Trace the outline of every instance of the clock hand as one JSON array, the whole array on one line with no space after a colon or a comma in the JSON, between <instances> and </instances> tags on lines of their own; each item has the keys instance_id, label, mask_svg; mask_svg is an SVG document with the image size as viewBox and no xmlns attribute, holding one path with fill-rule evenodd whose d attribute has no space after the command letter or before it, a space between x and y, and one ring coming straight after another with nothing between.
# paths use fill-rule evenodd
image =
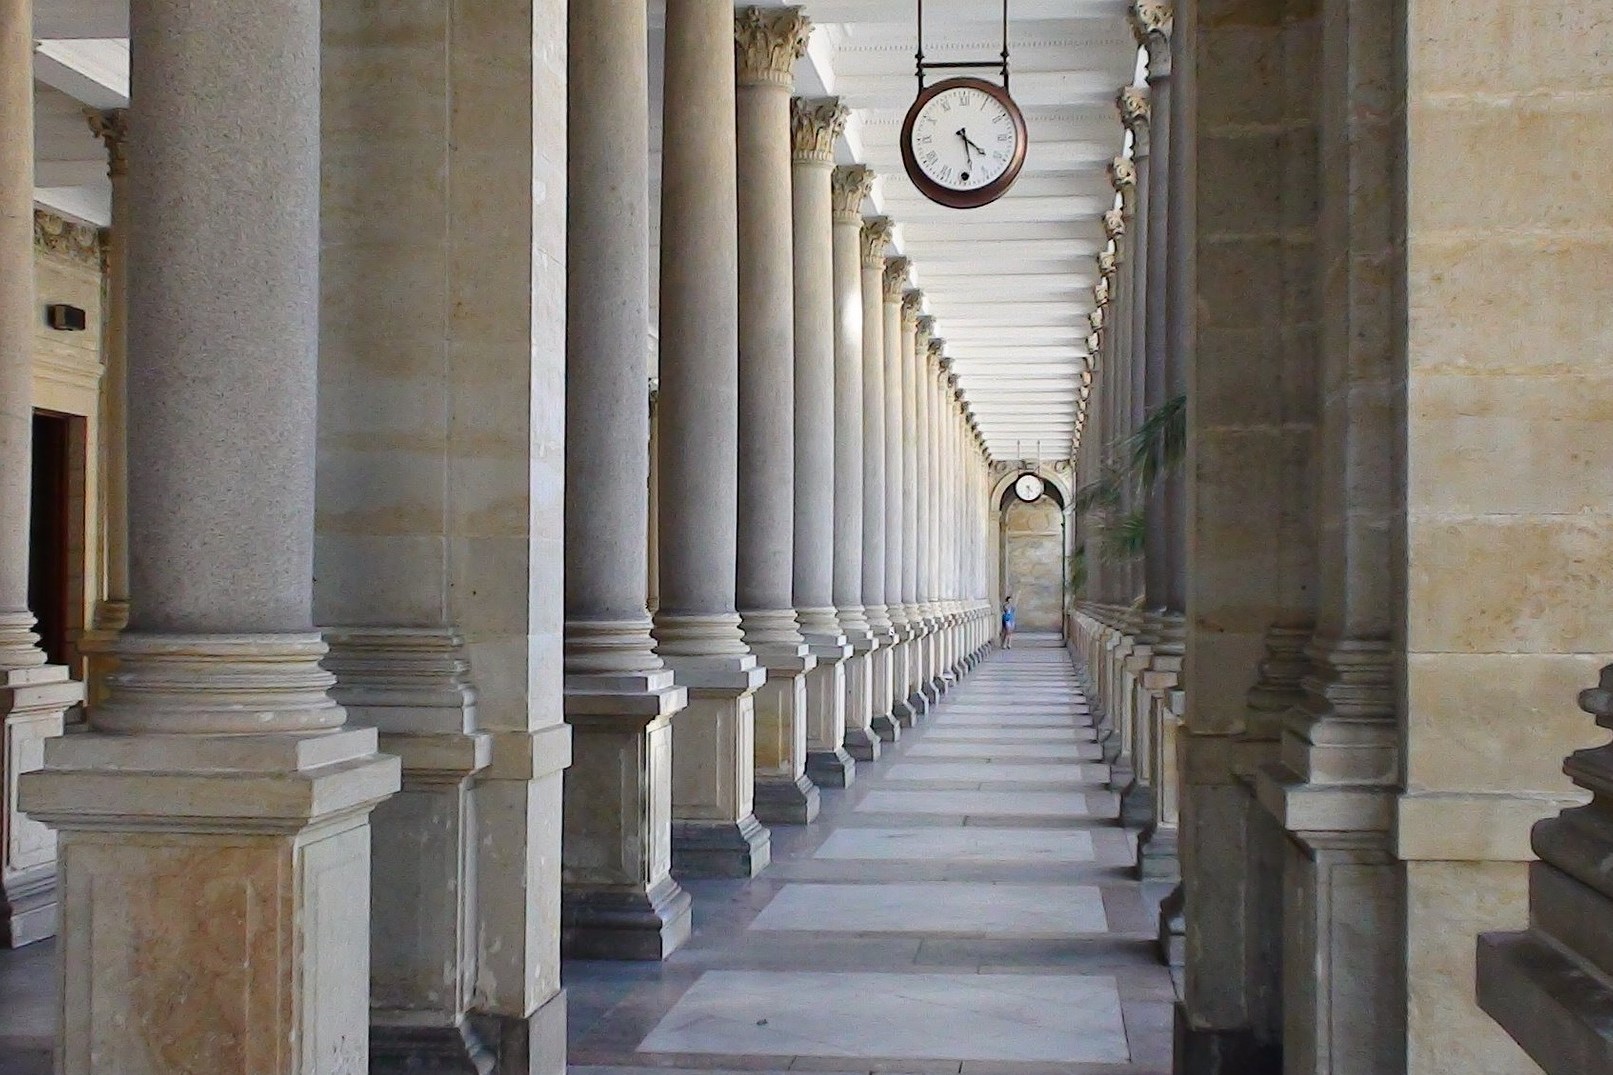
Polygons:
<instances>
[{"instance_id":1,"label":"clock hand","mask_svg":"<svg viewBox=\"0 0 1613 1075\"><path fill-rule=\"evenodd\" d=\"M956 133L958 137L962 140L965 146L966 156L966 167L972 166L972 159L971 150L975 148L967 136L966 129L960 128Z\"/></svg>"},{"instance_id":2,"label":"clock hand","mask_svg":"<svg viewBox=\"0 0 1613 1075\"><path fill-rule=\"evenodd\" d=\"M966 127L958 132L964 139L965 143L975 151L985 155L985 150L981 147L974 143L968 137L966 133Z\"/></svg>"}]
</instances>

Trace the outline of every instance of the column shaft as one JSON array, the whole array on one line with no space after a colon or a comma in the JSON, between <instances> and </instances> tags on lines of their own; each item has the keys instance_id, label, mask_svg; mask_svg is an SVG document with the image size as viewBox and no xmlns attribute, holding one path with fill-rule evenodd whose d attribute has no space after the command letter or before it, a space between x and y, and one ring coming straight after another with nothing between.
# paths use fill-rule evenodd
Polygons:
<instances>
[{"instance_id":1,"label":"column shaft","mask_svg":"<svg viewBox=\"0 0 1613 1075\"><path fill-rule=\"evenodd\" d=\"M807 732L806 676L816 664L800 632L793 599L795 502L795 340L792 165L790 96L794 61L804 53L811 25L797 8L744 8L736 15L739 317L739 408L738 525L736 595L746 643L768 675L755 697L755 809L759 819L772 823L807 823L819 810L818 790L805 775Z\"/></svg>"},{"instance_id":2,"label":"column shaft","mask_svg":"<svg viewBox=\"0 0 1613 1075\"><path fill-rule=\"evenodd\" d=\"M891 238L892 223L883 217L866 220L861 230L861 263L863 415L862 428L862 599L877 648L873 651L869 674L869 706L864 720L861 711L848 715L847 748L858 761L878 758L880 738L875 722L888 721L897 639L887 596L888 556L887 531L887 494L891 488L886 466L886 399L884 285L885 253Z\"/></svg>"},{"instance_id":3,"label":"column shaft","mask_svg":"<svg viewBox=\"0 0 1613 1075\"><path fill-rule=\"evenodd\" d=\"M846 787L856 764L844 750L847 659L852 653L834 605L836 534L836 345L834 231L831 185L834 145L849 113L838 100L793 100L791 112L794 286L795 402L795 517L794 598L798 620L816 666L806 674L806 773L818 785Z\"/></svg>"},{"instance_id":4,"label":"column shaft","mask_svg":"<svg viewBox=\"0 0 1613 1075\"><path fill-rule=\"evenodd\" d=\"M910 429L905 420L905 377L908 337L903 325L902 298L910 273L910 262L904 256L886 259L883 281L883 447L885 496L883 501L885 540L884 598L897 638L891 657L892 680L890 697L876 700L875 726L882 739L892 742L899 734L902 717L913 718L907 708L916 621L910 593L904 584L906 545L911 539L908 523L911 513L903 510L911 491L907 483L909 472L905 465L903 439Z\"/></svg>"},{"instance_id":5,"label":"column shaft","mask_svg":"<svg viewBox=\"0 0 1613 1075\"><path fill-rule=\"evenodd\" d=\"M319 225L320 35L317 3L189 5L137 0L130 7L132 80L141 101L130 156L129 466L139 477L130 492L132 630L122 634L108 702L89 714L94 731L47 742L43 768L23 778L22 807L58 829L63 846L61 928L73 957L64 960L57 1070L75 1075L103 1070L110 1055L126 1070L249 1070L276 1056L283 1072L312 1075L368 1065L370 809L399 787L397 759L378 756L373 729L343 729L344 711L330 698L312 606ZM284 997L243 1013L239 997ZM213 985L204 998L190 988L200 970Z\"/></svg>"},{"instance_id":6,"label":"column shaft","mask_svg":"<svg viewBox=\"0 0 1613 1075\"><path fill-rule=\"evenodd\" d=\"M846 665L846 686L841 739L831 747L826 743L813 777L826 785L832 772L840 771L848 782L854 771L854 756L865 756L871 741L872 691L878 644L871 627L863 595L864 539L864 315L861 205L871 186L874 173L862 166L835 167L830 179L833 222L834 442L834 602L843 632L855 653Z\"/></svg>"},{"instance_id":7,"label":"column shaft","mask_svg":"<svg viewBox=\"0 0 1613 1075\"><path fill-rule=\"evenodd\" d=\"M646 604L649 476L646 342L649 328L648 261L649 106L645 7L628 0L573 0L568 9L568 99L565 713L574 731L573 764L566 774L562 912L564 950L573 957L661 959L682 944L690 933L692 901L670 874L672 716L687 704L687 694L653 650Z\"/></svg>"},{"instance_id":8,"label":"column shaft","mask_svg":"<svg viewBox=\"0 0 1613 1075\"><path fill-rule=\"evenodd\" d=\"M688 873L750 876L769 862L769 836L754 816L754 694L766 678L745 646L735 608L739 392L735 70L734 8L718 0L692 0L668 7L665 57L660 249L659 544L661 603L654 619L658 650L690 692L689 708L674 725L673 786L673 866Z\"/></svg>"}]
</instances>

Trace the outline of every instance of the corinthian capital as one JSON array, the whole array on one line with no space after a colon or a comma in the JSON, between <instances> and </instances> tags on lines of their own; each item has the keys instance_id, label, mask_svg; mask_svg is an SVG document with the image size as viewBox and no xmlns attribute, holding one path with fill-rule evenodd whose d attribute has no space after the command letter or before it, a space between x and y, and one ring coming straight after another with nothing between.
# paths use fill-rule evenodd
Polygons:
<instances>
[{"instance_id":1,"label":"corinthian capital","mask_svg":"<svg viewBox=\"0 0 1613 1075\"><path fill-rule=\"evenodd\" d=\"M799 7L761 8L752 6L739 9L735 17L735 41L737 82L742 85L774 84L792 86L794 62L805 54L812 24Z\"/></svg>"},{"instance_id":2,"label":"corinthian capital","mask_svg":"<svg viewBox=\"0 0 1613 1075\"><path fill-rule=\"evenodd\" d=\"M1147 48L1152 53L1157 47L1167 44L1173 27L1173 5L1165 0L1132 0L1128 12L1128 20L1139 47Z\"/></svg>"},{"instance_id":3,"label":"corinthian capital","mask_svg":"<svg viewBox=\"0 0 1613 1075\"><path fill-rule=\"evenodd\" d=\"M883 297L886 302L896 303L902 301L904 291L908 285L911 268L911 262L907 257L886 257L884 264L883 287Z\"/></svg>"},{"instance_id":4,"label":"corinthian capital","mask_svg":"<svg viewBox=\"0 0 1613 1075\"><path fill-rule=\"evenodd\" d=\"M860 235L863 265L880 269L885 263L885 253L892 239L893 223L888 217L880 216L867 219L863 223Z\"/></svg>"},{"instance_id":5,"label":"corinthian capital","mask_svg":"<svg viewBox=\"0 0 1613 1075\"><path fill-rule=\"evenodd\" d=\"M1095 303L1098 307L1106 306L1111 299L1109 277L1103 276L1095 283L1092 290Z\"/></svg>"},{"instance_id":6,"label":"corinthian capital","mask_svg":"<svg viewBox=\"0 0 1613 1075\"><path fill-rule=\"evenodd\" d=\"M923 294L921 290L913 288L908 288L900 292L901 310L904 326L916 328L918 320L922 313L923 301ZM908 273L904 272L902 281L906 281ZM887 267L887 275L889 271L889 261Z\"/></svg>"},{"instance_id":7,"label":"corinthian capital","mask_svg":"<svg viewBox=\"0 0 1613 1075\"><path fill-rule=\"evenodd\" d=\"M831 175L831 207L834 218L840 222L850 223L860 219L862 204L872 189L876 174L865 165L836 166Z\"/></svg>"},{"instance_id":8,"label":"corinthian capital","mask_svg":"<svg viewBox=\"0 0 1613 1075\"><path fill-rule=\"evenodd\" d=\"M833 160L835 140L844 129L850 110L837 98L819 98L809 99L796 97L791 99L791 129L793 158L798 161L811 161L830 164Z\"/></svg>"},{"instance_id":9,"label":"corinthian capital","mask_svg":"<svg viewBox=\"0 0 1613 1075\"><path fill-rule=\"evenodd\" d=\"M935 323L934 316L922 314L917 317L917 329L924 342L924 349L928 353L930 343L933 338ZM919 295L922 302L922 294L914 292Z\"/></svg>"},{"instance_id":10,"label":"corinthian capital","mask_svg":"<svg viewBox=\"0 0 1613 1075\"><path fill-rule=\"evenodd\" d=\"M1086 341L1089 358L1089 365L1096 363L1096 359L1101 347L1101 336L1098 332L1094 331L1087 334Z\"/></svg>"},{"instance_id":11,"label":"corinthian capital","mask_svg":"<svg viewBox=\"0 0 1613 1075\"><path fill-rule=\"evenodd\" d=\"M1135 134L1148 125L1150 113L1150 96L1146 87L1134 86L1124 86L1118 92L1116 98L1116 106L1124 126Z\"/></svg>"},{"instance_id":12,"label":"corinthian capital","mask_svg":"<svg viewBox=\"0 0 1613 1075\"><path fill-rule=\"evenodd\" d=\"M126 108L103 109L86 109L84 115L93 134L103 142L108 154L108 174L112 177L121 177L127 174L126 146L128 130Z\"/></svg>"},{"instance_id":13,"label":"corinthian capital","mask_svg":"<svg viewBox=\"0 0 1613 1075\"><path fill-rule=\"evenodd\" d=\"M1113 208L1105 212L1103 219L1103 227L1107 239L1117 242L1125 235L1126 227L1123 211L1118 208Z\"/></svg>"},{"instance_id":14,"label":"corinthian capital","mask_svg":"<svg viewBox=\"0 0 1613 1075\"><path fill-rule=\"evenodd\" d=\"M928 354L937 364L941 369L950 370L951 366L951 360L945 356L945 349L946 343L945 339L933 337L928 342Z\"/></svg>"},{"instance_id":15,"label":"corinthian capital","mask_svg":"<svg viewBox=\"0 0 1613 1075\"><path fill-rule=\"evenodd\" d=\"M1132 158L1124 156L1117 156L1108 164L1108 173L1111 185L1116 192L1124 193L1135 186L1137 179L1135 163Z\"/></svg>"},{"instance_id":16,"label":"corinthian capital","mask_svg":"<svg viewBox=\"0 0 1613 1075\"><path fill-rule=\"evenodd\" d=\"M1103 308L1097 308L1088 313L1088 318L1089 326L1095 332L1101 332L1104 326L1105 317Z\"/></svg>"},{"instance_id":17,"label":"corinthian capital","mask_svg":"<svg viewBox=\"0 0 1613 1075\"><path fill-rule=\"evenodd\" d=\"M1113 251L1105 250L1098 253L1096 257L1097 265L1101 276L1109 277L1115 274L1118 266L1118 258Z\"/></svg>"}]
</instances>

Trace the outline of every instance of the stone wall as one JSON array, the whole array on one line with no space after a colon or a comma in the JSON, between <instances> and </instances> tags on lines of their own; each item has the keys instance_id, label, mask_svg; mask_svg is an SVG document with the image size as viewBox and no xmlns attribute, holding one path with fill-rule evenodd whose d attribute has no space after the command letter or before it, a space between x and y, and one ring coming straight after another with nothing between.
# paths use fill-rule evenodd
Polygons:
<instances>
[{"instance_id":1,"label":"stone wall","mask_svg":"<svg viewBox=\"0 0 1613 1075\"><path fill-rule=\"evenodd\" d=\"M1045 496L1029 505L1013 497L1002 513L1004 552L1002 585L1004 594L1012 594L1015 600L1017 629L1028 631L1057 631L1061 629L1064 601L1064 518L1061 508L1052 498Z\"/></svg>"}]
</instances>

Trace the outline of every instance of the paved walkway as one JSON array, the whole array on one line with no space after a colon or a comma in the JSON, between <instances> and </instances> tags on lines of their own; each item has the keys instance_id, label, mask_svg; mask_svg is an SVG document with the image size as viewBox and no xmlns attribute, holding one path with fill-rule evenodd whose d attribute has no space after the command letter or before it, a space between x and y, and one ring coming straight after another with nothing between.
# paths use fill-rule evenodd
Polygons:
<instances>
[{"instance_id":1,"label":"paved walkway","mask_svg":"<svg viewBox=\"0 0 1613 1075\"><path fill-rule=\"evenodd\" d=\"M1153 1075L1168 1072L1172 981L1153 956L1153 913L1131 871L1132 840L1113 820L1116 810L1066 651L1051 640L1022 638L1014 650L991 657L876 764L860 766L852 789L824 792L824 815L810 828L774 828L774 866L752 882L692 882L697 929L691 941L664 964L568 963L572 1072L618 1075L625 1069L960 1072L964 1075Z\"/></svg>"}]
</instances>

